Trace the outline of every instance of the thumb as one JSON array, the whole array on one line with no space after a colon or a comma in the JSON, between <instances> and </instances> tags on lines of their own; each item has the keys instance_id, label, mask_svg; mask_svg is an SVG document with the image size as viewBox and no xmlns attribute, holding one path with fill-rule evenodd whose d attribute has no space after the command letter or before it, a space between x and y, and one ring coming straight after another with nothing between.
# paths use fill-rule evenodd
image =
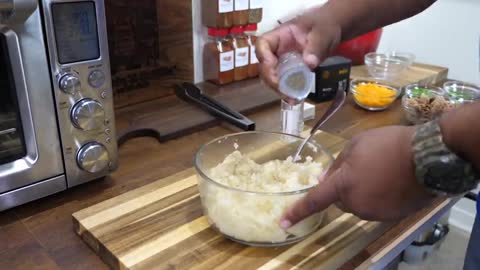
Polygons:
<instances>
[{"instance_id":1,"label":"thumb","mask_svg":"<svg viewBox=\"0 0 480 270\"><path fill-rule=\"evenodd\" d=\"M274 53L278 48L279 38L272 34L272 37L268 36L264 37L258 39L256 45L256 55L259 60L260 64L260 71L263 81L267 83L270 87L274 89L278 89L278 78L276 73L278 61L277 57Z\"/></svg>"},{"instance_id":2,"label":"thumb","mask_svg":"<svg viewBox=\"0 0 480 270\"><path fill-rule=\"evenodd\" d=\"M308 193L307 195L298 201L289 209L282 218L280 224L282 228L286 229L315 213L322 211L338 201L340 199L336 186L339 181L340 169L338 169L328 176L324 181L320 181L319 185Z\"/></svg>"}]
</instances>

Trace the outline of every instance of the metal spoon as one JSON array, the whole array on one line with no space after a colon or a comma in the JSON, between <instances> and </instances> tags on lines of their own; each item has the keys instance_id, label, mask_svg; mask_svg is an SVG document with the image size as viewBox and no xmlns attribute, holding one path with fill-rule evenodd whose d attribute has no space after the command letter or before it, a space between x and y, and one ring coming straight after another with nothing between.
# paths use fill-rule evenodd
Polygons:
<instances>
[{"instance_id":1,"label":"metal spoon","mask_svg":"<svg viewBox=\"0 0 480 270\"><path fill-rule=\"evenodd\" d=\"M295 163L298 160L301 153L307 144L323 124L327 122L342 106L344 103L346 99L346 92L338 89L335 97L332 103L328 109L321 118L312 129L311 128L310 134L302 143L297 150L297 151L293 159Z\"/></svg>"}]
</instances>

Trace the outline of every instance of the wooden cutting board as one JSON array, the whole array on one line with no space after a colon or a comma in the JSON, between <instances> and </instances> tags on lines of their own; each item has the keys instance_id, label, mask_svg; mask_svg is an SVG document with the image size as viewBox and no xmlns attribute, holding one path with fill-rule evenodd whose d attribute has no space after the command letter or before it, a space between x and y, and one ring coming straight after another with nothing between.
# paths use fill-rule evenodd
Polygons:
<instances>
[{"instance_id":1,"label":"wooden cutting board","mask_svg":"<svg viewBox=\"0 0 480 270\"><path fill-rule=\"evenodd\" d=\"M418 63L416 63L407 70L403 72L399 78L395 79L395 81L402 86L406 86L413 83L436 84L440 83L446 80L448 75L448 68ZM352 66L351 78L364 78L370 76L366 67L367 66Z\"/></svg>"},{"instance_id":2,"label":"wooden cutting board","mask_svg":"<svg viewBox=\"0 0 480 270\"><path fill-rule=\"evenodd\" d=\"M385 232L390 226L385 224L363 221L334 207L327 210L325 220L321 229L303 241L289 246L270 248L249 247L228 240L211 228L203 214L194 170L190 169L185 171L75 213L73 217L76 232L112 269L243 269L319 269L334 269L338 268ZM314 138L333 153L338 154L346 143L344 139L322 132Z\"/></svg>"},{"instance_id":3,"label":"wooden cutting board","mask_svg":"<svg viewBox=\"0 0 480 270\"><path fill-rule=\"evenodd\" d=\"M131 106L117 110L117 130L120 138L127 138L138 133L157 138L160 142L187 135L218 124L220 121L213 116L194 105L183 101L175 96L171 96ZM280 98L278 94L272 91L257 79L251 79L220 87L210 83L202 83L198 85L203 92L233 109L242 113L249 113L279 102ZM412 83L438 83L447 80L448 68L422 64L414 64L410 69L404 72L400 78L396 80L400 85L405 86ZM368 72L365 66L356 66L352 68L351 77L356 78L368 77Z\"/></svg>"}]
</instances>

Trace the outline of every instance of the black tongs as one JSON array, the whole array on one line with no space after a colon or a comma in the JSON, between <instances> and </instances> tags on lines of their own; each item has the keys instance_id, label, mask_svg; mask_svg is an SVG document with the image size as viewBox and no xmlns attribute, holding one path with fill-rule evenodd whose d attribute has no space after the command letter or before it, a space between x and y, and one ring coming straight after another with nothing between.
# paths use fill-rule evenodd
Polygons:
<instances>
[{"instance_id":1,"label":"black tongs","mask_svg":"<svg viewBox=\"0 0 480 270\"><path fill-rule=\"evenodd\" d=\"M201 90L193 84L189 83L182 83L175 86L175 92L178 97L190 102L192 102L196 104L213 115L221 119L226 121L235 126L243 130L250 131L255 130L255 123L251 120L243 115L229 108L217 101L203 94Z\"/></svg>"}]
</instances>

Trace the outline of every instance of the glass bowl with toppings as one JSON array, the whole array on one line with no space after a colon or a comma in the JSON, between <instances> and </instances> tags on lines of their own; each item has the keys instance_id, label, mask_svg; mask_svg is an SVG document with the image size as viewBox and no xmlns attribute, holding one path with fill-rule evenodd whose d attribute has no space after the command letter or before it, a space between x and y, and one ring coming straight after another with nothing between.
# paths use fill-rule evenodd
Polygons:
<instances>
[{"instance_id":1,"label":"glass bowl with toppings","mask_svg":"<svg viewBox=\"0 0 480 270\"><path fill-rule=\"evenodd\" d=\"M435 119L451 109L455 106L446 94L446 93L442 88L430 85L411 84L405 88L405 94L402 99L402 103L406 116L407 120L413 124L422 124Z\"/></svg>"},{"instance_id":2,"label":"glass bowl with toppings","mask_svg":"<svg viewBox=\"0 0 480 270\"><path fill-rule=\"evenodd\" d=\"M455 81L448 81L442 86L445 91L446 95L451 102L457 105L474 102L480 99L480 87L476 85L463 82Z\"/></svg>"},{"instance_id":3,"label":"glass bowl with toppings","mask_svg":"<svg viewBox=\"0 0 480 270\"><path fill-rule=\"evenodd\" d=\"M367 67L369 74L374 78L390 80L397 78L400 74L406 70L414 63L415 57L413 54L401 52L394 52L383 53L379 53L373 52L365 55L365 64Z\"/></svg>"},{"instance_id":4,"label":"glass bowl with toppings","mask_svg":"<svg viewBox=\"0 0 480 270\"><path fill-rule=\"evenodd\" d=\"M357 79L351 81L350 91L353 95L353 98L356 104L365 109L372 111L379 111L384 110L391 106L401 93L401 87L397 84L392 82L374 79Z\"/></svg>"},{"instance_id":5,"label":"glass bowl with toppings","mask_svg":"<svg viewBox=\"0 0 480 270\"><path fill-rule=\"evenodd\" d=\"M313 215L287 229L283 229L280 225L280 219L287 209L318 185L319 178L330 167L334 160L333 156L320 145L314 142L309 143L305 149L301 160L293 162L292 157L299 145L303 142L302 138L281 133L261 132L243 132L229 135L218 138L202 146L195 156L194 162L197 174L198 184L204 213L212 227L229 239L243 244L255 246L279 246L298 242L317 230L321 225L324 213L320 212Z\"/></svg>"}]
</instances>

